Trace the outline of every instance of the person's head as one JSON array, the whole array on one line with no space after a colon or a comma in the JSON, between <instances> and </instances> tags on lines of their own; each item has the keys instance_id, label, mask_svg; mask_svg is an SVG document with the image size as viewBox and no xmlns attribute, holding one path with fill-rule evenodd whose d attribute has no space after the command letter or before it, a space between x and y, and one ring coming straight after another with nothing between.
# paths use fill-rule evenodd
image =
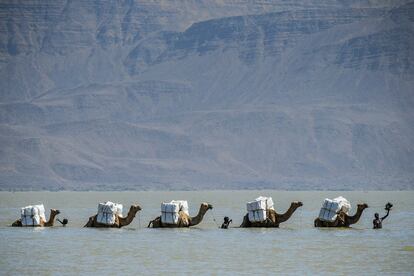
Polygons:
<instances>
[{"instance_id":1,"label":"person's head","mask_svg":"<svg viewBox=\"0 0 414 276\"><path fill-rule=\"evenodd\" d=\"M225 216L227 217L224 217L224 222L227 222L225 223L229 222L229 217Z\"/></svg>"},{"instance_id":2,"label":"person's head","mask_svg":"<svg viewBox=\"0 0 414 276\"><path fill-rule=\"evenodd\" d=\"M374 214L374 215L377 220L379 218L379 214L377 213Z\"/></svg>"}]
</instances>

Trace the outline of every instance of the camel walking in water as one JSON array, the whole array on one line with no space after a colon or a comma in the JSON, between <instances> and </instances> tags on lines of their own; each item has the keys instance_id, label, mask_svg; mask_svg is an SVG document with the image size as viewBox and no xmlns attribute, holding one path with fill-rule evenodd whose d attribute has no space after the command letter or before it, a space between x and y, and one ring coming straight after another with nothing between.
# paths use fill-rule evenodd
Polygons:
<instances>
[{"instance_id":1,"label":"camel walking in water","mask_svg":"<svg viewBox=\"0 0 414 276\"><path fill-rule=\"evenodd\" d=\"M131 206L128 213L126 217L122 217L118 215L115 215L115 223L111 225L103 224L98 222L97 219L97 215L91 216L85 225L84 227L106 228L120 228L128 225L132 222L135 217L137 212L141 210L141 207L138 205L131 205Z\"/></svg>"},{"instance_id":2,"label":"camel walking in water","mask_svg":"<svg viewBox=\"0 0 414 276\"><path fill-rule=\"evenodd\" d=\"M280 223L282 223L288 220L296 210L298 208L302 206L303 206L302 202L294 201L296 202L292 202L288 210L283 214L277 214L275 210L270 209L266 210L266 215L267 219L265 221L261 222L252 222L249 220L248 213L244 216L242 224L240 226L241 228L256 227L261 227L278 228Z\"/></svg>"},{"instance_id":3,"label":"camel walking in water","mask_svg":"<svg viewBox=\"0 0 414 276\"><path fill-rule=\"evenodd\" d=\"M176 224L167 224L162 222L161 220L161 216L160 216L149 222L148 227L157 228L177 228L188 227L198 225L202 221L204 216L208 210L212 209L214 207L210 204L206 203L202 203L199 210L198 214L194 217L191 217L184 212L185 211L180 211L179 214L178 223Z\"/></svg>"},{"instance_id":4,"label":"camel walking in water","mask_svg":"<svg viewBox=\"0 0 414 276\"><path fill-rule=\"evenodd\" d=\"M28 225L24 226L25 227L52 227L54 224L55 219L58 214L60 214L60 211L56 209L51 209L50 212L49 220L47 221L45 221L42 217L40 220L40 224L38 225L33 225L35 226ZM23 227L21 219L19 219L12 223L12 227Z\"/></svg>"},{"instance_id":5,"label":"camel walking in water","mask_svg":"<svg viewBox=\"0 0 414 276\"><path fill-rule=\"evenodd\" d=\"M337 216L336 220L332 222L324 221L323 221L318 218L315 219L314 224L315 227L351 227L349 226L358 222L363 212L368 206L368 205L364 203L362 204L358 204L356 213L352 216L350 216L345 213L341 211Z\"/></svg>"}]
</instances>

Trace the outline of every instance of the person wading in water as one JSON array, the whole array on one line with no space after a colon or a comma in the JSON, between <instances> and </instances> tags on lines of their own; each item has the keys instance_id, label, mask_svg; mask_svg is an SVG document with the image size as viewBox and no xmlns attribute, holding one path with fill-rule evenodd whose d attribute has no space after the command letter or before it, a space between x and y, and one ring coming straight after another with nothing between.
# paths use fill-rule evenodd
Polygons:
<instances>
[{"instance_id":1,"label":"person wading in water","mask_svg":"<svg viewBox=\"0 0 414 276\"><path fill-rule=\"evenodd\" d=\"M224 216L224 221L222 225L221 224L221 229L228 229L229 225L232 221L233 220L229 219L230 218L226 216L225 218Z\"/></svg>"},{"instance_id":2,"label":"person wading in water","mask_svg":"<svg viewBox=\"0 0 414 276\"><path fill-rule=\"evenodd\" d=\"M385 209L387 212L385 216L381 218L379 218L379 214L377 213L375 213L375 219L373 221L373 229L381 229L382 227L382 221L386 218L387 218L391 209L393 205L391 203L387 203L385 207Z\"/></svg>"}]
</instances>

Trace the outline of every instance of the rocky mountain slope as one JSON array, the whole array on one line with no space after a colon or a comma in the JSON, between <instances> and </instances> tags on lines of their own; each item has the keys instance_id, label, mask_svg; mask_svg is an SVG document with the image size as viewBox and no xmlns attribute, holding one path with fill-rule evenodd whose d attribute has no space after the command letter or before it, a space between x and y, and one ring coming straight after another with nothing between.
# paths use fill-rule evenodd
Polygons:
<instances>
[{"instance_id":1,"label":"rocky mountain slope","mask_svg":"<svg viewBox=\"0 0 414 276\"><path fill-rule=\"evenodd\" d=\"M134 1L26 1L2 1L0 9L0 190L49 189L211 189L232 188L322 189L414 189L414 2L400 1L229 1L141 1Z\"/></svg>"}]
</instances>

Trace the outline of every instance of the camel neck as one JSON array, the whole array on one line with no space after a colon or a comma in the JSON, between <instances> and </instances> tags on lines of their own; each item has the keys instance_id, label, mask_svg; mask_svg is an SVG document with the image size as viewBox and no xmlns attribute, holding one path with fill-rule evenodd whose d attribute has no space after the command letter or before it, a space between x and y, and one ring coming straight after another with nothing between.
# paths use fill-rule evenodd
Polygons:
<instances>
[{"instance_id":1,"label":"camel neck","mask_svg":"<svg viewBox=\"0 0 414 276\"><path fill-rule=\"evenodd\" d=\"M193 226L199 224L202 220L207 210L201 205L198 213L196 216L191 218L191 222L190 225Z\"/></svg>"},{"instance_id":2,"label":"camel neck","mask_svg":"<svg viewBox=\"0 0 414 276\"><path fill-rule=\"evenodd\" d=\"M358 222L363 212L364 208L362 208L358 207L356 212L354 216L347 216L346 219L347 225L349 225L354 224Z\"/></svg>"},{"instance_id":3,"label":"camel neck","mask_svg":"<svg viewBox=\"0 0 414 276\"><path fill-rule=\"evenodd\" d=\"M292 203L288 210L283 214L277 214L277 219L279 223L283 222L288 220L299 206L296 205Z\"/></svg>"},{"instance_id":4,"label":"camel neck","mask_svg":"<svg viewBox=\"0 0 414 276\"><path fill-rule=\"evenodd\" d=\"M126 217L124 218L120 217L119 220L121 228L123 226L129 225L133 220L134 219L137 212L137 211L135 208L134 210L132 206L131 207Z\"/></svg>"},{"instance_id":5,"label":"camel neck","mask_svg":"<svg viewBox=\"0 0 414 276\"><path fill-rule=\"evenodd\" d=\"M49 218L49 220L43 225L49 227L54 225L54 221L56 217L57 214L55 212L51 211Z\"/></svg>"}]
</instances>

